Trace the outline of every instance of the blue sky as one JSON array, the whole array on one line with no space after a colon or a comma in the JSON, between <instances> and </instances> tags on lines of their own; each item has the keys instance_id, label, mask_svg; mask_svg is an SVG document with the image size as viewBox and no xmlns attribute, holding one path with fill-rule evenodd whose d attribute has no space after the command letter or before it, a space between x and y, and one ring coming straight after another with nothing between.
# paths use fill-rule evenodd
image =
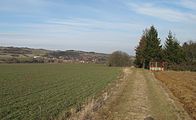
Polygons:
<instances>
[{"instance_id":1,"label":"blue sky","mask_svg":"<svg viewBox=\"0 0 196 120\"><path fill-rule=\"evenodd\" d=\"M157 28L163 44L164 42L169 30L170 30L175 34L178 41L182 43L189 40L196 41L196 0L0 0L0 46L13 46L24 47L41 48L57 50L64 50L71 49L109 53L110 53L116 50L122 50L134 56L134 49L137 45L144 29L153 25Z\"/></svg>"}]
</instances>

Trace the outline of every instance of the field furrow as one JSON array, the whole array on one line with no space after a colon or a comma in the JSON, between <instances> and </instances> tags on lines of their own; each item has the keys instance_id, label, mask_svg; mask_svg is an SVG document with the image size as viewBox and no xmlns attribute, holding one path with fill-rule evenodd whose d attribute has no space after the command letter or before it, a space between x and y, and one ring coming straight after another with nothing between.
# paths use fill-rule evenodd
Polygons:
<instances>
[{"instance_id":1,"label":"field furrow","mask_svg":"<svg viewBox=\"0 0 196 120\"><path fill-rule=\"evenodd\" d=\"M1 64L0 69L0 119L46 119L53 118L57 116L64 111L66 111L78 104L80 104L90 97L96 96L96 94L103 90L105 86L113 80L116 80L121 70L120 68L108 67L103 65L89 64Z\"/></svg>"}]
</instances>

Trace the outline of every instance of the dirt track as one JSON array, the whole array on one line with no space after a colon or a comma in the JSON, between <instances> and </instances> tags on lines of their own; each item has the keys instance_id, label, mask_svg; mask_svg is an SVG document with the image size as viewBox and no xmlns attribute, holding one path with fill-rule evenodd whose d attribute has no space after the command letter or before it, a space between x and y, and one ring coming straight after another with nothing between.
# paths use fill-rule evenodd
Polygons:
<instances>
[{"instance_id":1,"label":"dirt track","mask_svg":"<svg viewBox=\"0 0 196 120\"><path fill-rule=\"evenodd\" d=\"M145 120L143 119L150 120L152 119L145 119L148 118L152 118L155 120L191 120L187 113L184 110L178 103L178 102L171 99L171 95L163 89L162 85L155 79L153 74L149 71L138 69L133 69L128 68L124 69L124 77L122 83L117 86L117 90L107 101L103 108L98 111L95 115L95 119L102 120Z\"/></svg>"}]
</instances>

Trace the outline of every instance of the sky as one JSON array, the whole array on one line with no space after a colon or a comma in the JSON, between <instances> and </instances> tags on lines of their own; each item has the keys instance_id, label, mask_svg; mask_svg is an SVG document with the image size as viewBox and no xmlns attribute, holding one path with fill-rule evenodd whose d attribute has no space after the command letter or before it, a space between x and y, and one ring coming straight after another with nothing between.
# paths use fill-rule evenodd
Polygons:
<instances>
[{"instance_id":1,"label":"sky","mask_svg":"<svg viewBox=\"0 0 196 120\"><path fill-rule=\"evenodd\" d=\"M153 24L158 31L161 42L163 45L170 29L180 43L190 40L196 41L196 0L0 0L0 46L13 46L20 47L41 48L55 50L68 50L72 49L76 50L91 51L106 53L110 53L114 51L119 50L126 52L131 55L134 55L134 49L138 44L144 29L148 28Z\"/></svg>"}]
</instances>

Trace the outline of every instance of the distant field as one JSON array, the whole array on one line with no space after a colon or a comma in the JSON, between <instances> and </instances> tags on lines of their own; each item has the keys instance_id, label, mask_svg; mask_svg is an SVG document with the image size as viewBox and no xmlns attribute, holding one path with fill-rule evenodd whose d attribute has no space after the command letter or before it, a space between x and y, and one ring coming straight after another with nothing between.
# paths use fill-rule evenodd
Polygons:
<instances>
[{"instance_id":1,"label":"distant field","mask_svg":"<svg viewBox=\"0 0 196 120\"><path fill-rule=\"evenodd\" d=\"M87 98L91 96L95 96L99 92L111 81L117 79L117 77L120 73L121 69L117 68L107 67L103 65L91 64L1 64L0 67L0 120L15 119L26 119L24 120L33 119L46 119L53 118L63 111L65 111L74 106L82 102Z\"/></svg>"},{"instance_id":2,"label":"distant field","mask_svg":"<svg viewBox=\"0 0 196 120\"><path fill-rule=\"evenodd\" d=\"M196 72L182 72L170 71L166 71L164 72L159 72L155 73L156 78L162 81L170 90L180 101L183 105L183 106L188 112L193 119L196 120Z\"/></svg>"}]
</instances>

